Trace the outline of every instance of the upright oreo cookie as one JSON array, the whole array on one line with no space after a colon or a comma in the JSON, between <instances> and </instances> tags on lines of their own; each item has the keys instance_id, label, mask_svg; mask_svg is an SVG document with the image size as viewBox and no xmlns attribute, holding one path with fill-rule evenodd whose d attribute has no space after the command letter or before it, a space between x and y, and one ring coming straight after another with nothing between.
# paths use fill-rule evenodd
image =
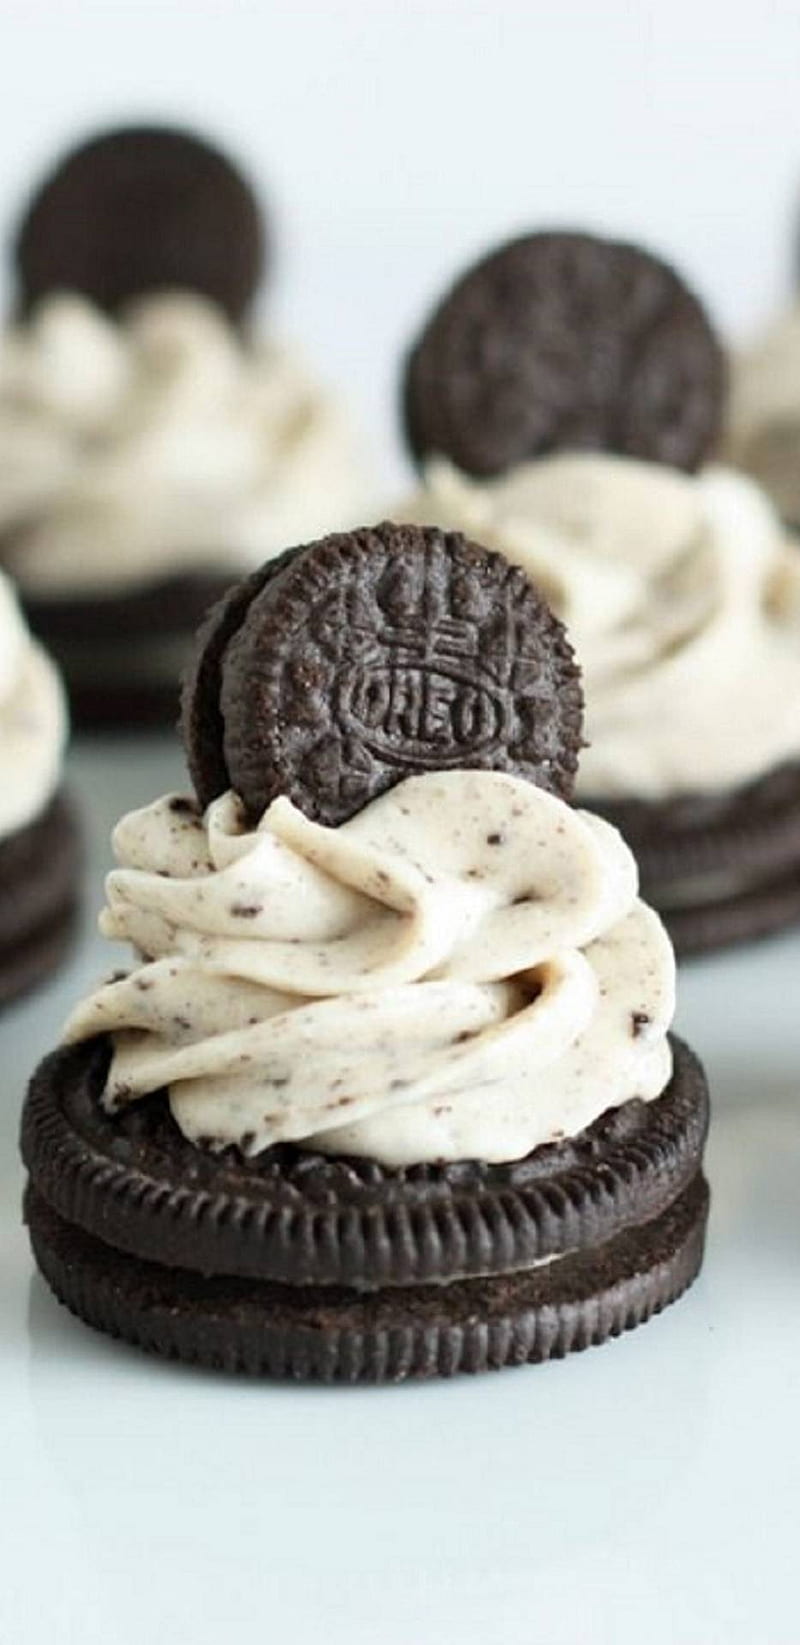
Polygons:
<instances>
[{"instance_id":1,"label":"upright oreo cookie","mask_svg":"<svg viewBox=\"0 0 800 1645\"><path fill-rule=\"evenodd\" d=\"M112 313L130 299L148 291L178 287L202 293L220 305L235 322L242 318L262 278L265 259L265 233L258 204L248 183L224 155L201 138L165 127L133 127L100 134L69 153L45 180L27 208L16 239L21 308L27 309L39 298L55 290L78 290Z\"/></svg>"},{"instance_id":2,"label":"upright oreo cookie","mask_svg":"<svg viewBox=\"0 0 800 1645\"><path fill-rule=\"evenodd\" d=\"M309 816L331 826L345 821L379 794L412 773L455 766L512 771L565 798L571 792L581 738L582 698L578 671L563 629L521 569L454 533L385 523L375 528L330 536L257 575L230 597L206 630L184 694L184 733L191 772L203 806L227 785L238 791L253 821L277 795L286 794Z\"/></svg>"},{"instance_id":3,"label":"upright oreo cookie","mask_svg":"<svg viewBox=\"0 0 800 1645\"><path fill-rule=\"evenodd\" d=\"M690 471L699 466L719 434L725 382L724 355L699 302L667 264L636 247L577 233L550 232L530 235L504 245L468 270L437 307L407 360L404 388L404 419L410 447L419 460L435 453L449 457L460 470L481 477L496 475L525 460L561 449L599 449L665 463Z\"/></svg>"}]
</instances>

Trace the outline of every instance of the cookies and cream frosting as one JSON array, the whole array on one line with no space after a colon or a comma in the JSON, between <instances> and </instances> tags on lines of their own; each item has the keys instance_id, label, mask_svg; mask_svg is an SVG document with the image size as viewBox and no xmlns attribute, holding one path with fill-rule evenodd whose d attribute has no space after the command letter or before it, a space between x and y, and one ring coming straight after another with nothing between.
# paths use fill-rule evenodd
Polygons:
<instances>
[{"instance_id":1,"label":"cookies and cream frosting","mask_svg":"<svg viewBox=\"0 0 800 1645\"><path fill-rule=\"evenodd\" d=\"M101 931L132 944L140 960L130 974L105 985L77 1008L65 1030L68 1041L110 1032L114 1045L104 1100L111 1111L165 1086L176 1123L190 1141L218 1150L234 1143L248 1155L287 1139L324 1152L366 1155L390 1165L471 1157L503 1162L580 1131L612 1105L659 1096L671 1077L668 1033L675 1003L672 948L656 915L637 898L636 867L617 831L523 780L498 772L456 770L409 777L336 829L310 822L286 797L273 802L254 831L245 827L238 798L229 791L201 815L192 801L169 796L122 819L113 838L119 866L109 877Z\"/></svg>"},{"instance_id":2,"label":"cookies and cream frosting","mask_svg":"<svg viewBox=\"0 0 800 1645\"><path fill-rule=\"evenodd\" d=\"M695 477L624 457L578 453L559 455L524 464L496 480L474 481L438 458L428 465L421 490L400 513L406 519L460 530L522 566L564 622L582 664L586 702L586 749L580 761L579 793L604 798L651 798L738 786L800 755L800 554L787 542L769 501L751 481L726 469L712 468Z\"/></svg>"},{"instance_id":3,"label":"cookies and cream frosting","mask_svg":"<svg viewBox=\"0 0 800 1645\"><path fill-rule=\"evenodd\" d=\"M364 494L349 430L336 404L314 386L294 355L269 343L243 343L212 303L191 293L173 293L143 298L118 324L80 296L63 294L44 299L30 319L7 331L0 344L0 555L28 594L53 597L116 591L197 569L247 570L292 543L348 523L363 510Z\"/></svg>"},{"instance_id":4,"label":"cookies and cream frosting","mask_svg":"<svg viewBox=\"0 0 800 1645\"><path fill-rule=\"evenodd\" d=\"M800 303L782 317L751 347L731 360L730 385L725 451L730 462L748 472L766 489L783 518L794 525L800 524Z\"/></svg>"},{"instance_id":5,"label":"cookies and cream frosting","mask_svg":"<svg viewBox=\"0 0 800 1645\"><path fill-rule=\"evenodd\" d=\"M10 583L0 572L0 841L38 818L58 788L67 729L66 707L60 679L50 658L31 637Z\"/></svg>"}]
</instances>

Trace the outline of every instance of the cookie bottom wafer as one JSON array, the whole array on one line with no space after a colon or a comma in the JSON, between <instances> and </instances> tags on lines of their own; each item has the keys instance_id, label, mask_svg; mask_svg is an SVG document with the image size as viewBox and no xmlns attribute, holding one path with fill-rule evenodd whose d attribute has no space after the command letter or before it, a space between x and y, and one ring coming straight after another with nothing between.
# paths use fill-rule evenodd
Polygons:
<instances>
[{"instance_id":1,"label":"cookie bottom wafer","mask_svg":"<svg viewBox=\"0 0 800 1645\"><path fill-rule=\"evenodd\" d=\"M398 1382L540 1362L601 1343L641 1324L680 1296L696 1277L702 1262L708 1205L708 1187L699 1172L678 1200L655 1220L627 1230L596 1250L570 1255L523 1272L444 1285L392 1289L365 1295L339 1288L297 1287L204 1276L127 1257L64 1221L30 1188L26 1200L26 1215L36 1262L55 1296L88 1325L163 1357L218 1369L285 1380L354 1383Z\"/></svg>"}]
</instances>

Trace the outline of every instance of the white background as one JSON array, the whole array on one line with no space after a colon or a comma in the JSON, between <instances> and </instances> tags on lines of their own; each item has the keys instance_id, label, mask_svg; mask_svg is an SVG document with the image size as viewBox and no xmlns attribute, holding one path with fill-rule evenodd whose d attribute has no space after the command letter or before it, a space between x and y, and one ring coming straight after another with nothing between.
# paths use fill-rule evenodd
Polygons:
<instances>
[{"instance_id":1,"label":"white background","mask_svg":"<svg viewBox=\"0 0 800 1645\"><path fill-rule=\"evenodd\" d=\"M706 1270L688 1298L643 1332L563 1364L470 1382L369 1392L260 1388L154 1364L73 1324L34 1279L18 1212L17 1107L27 1072L108 958L88 942L53 987L3 1021L0 1123L0 1640L3 1645L243 1645L253 1638L288 1645L660 1645L796 1645L800 1275L797 938L688 968L682 982L679 1022L709 1064L716 1110L709 1160L714 1206ZM679 262L730 331L749 329L790 287L792 223L800 184L800 11L791 4L548 0L547 5L348 0L344 4L139 3L0 0L0 214L7 226L34 170L94 125L145 116L197 122L243 156L274 202L279 261L266 309L353 398L387 476L399 458L390 443L397 358L427 303L462 262L500 235L544 223L598 227L644 239ZM71 771L91 822L94 908L113 816L181 778L175 749L166 744L134 760L126 750L76 750Z\"/></svg>"},{"instance_id":2,"label":"white background","mask_svg":"<svg viewBox=\"0 0 800 1645\"><path fill-rule=\"evenodd\" d=\"M32 175L62 147L98 124L145 116L193 121L227 143L248 163L273 205L278 259L265 309L355 401L379 462L386 462L399 354L441 285L480 249L513 231L548 224L596 227L642 239L676 260L695 283L727 330L748 330L789 290L795 212L800 210L800 9L794 0L399 0L52 0L0 0L0 216L7 227Z\"/></svg>"}]
</instances>

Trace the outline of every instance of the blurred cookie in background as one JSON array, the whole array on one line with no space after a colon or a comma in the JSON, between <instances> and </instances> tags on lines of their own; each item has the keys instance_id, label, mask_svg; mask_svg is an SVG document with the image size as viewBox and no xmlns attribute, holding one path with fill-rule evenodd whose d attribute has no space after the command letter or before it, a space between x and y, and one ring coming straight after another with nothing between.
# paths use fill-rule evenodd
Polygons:
<instances>
[{"instance_id":1,"label":"blurred cookie in background","mask_svg":"<svg viewBox=\"0 0 800 1645\"><path fill-rule=\"evenodd\" d=\"M532 235L490 254L459 280L427 321L406 362L402 412L422 481L397 516L465 532L523 566L569 629L584 667L587 748L581 761L578 797L620 827L637 855L644 895L660 910L681 955L751 938L800 919L800 561L766 495L748 478L706 463L718 445L725 402L723 351L699 302L672 269L645 251L584 234Z\"/></svg>"},{"instance_id":2,"label":"blurred cookie in background","mask_svg":"<svg viewBox=\"0 0 800 1645\"><path fill-rule=\"evenodd\" d=\"M16 236L19 312L0 343L0 560L19 585L31 623L62 663L77 724L137 727L171 720L192 633L207 607L239 576L285 544L352 521L365 507L366 485L348 418L335 396L320 388L296 352L244 325L267 263L264 212L239 169L204 140L162 127L106 133L74 150L39 187Z\"/></svg>"},{"instance_id":3,"label":"blurred cookie in background","mask_svg":"<svg viewBox=\"0 0 800 1645\"><path fill-rule=\"evenodd\" d=\"M127 301L148 291L186 288L210 298L234 323L243 320L262 282L267 258L266 221L255 192L237 165L203 137L166 126L141 126L104 132L79 145L58 162L36 189L16 233L14 250L20 306L25 313L52 291L77 291L108 312L117 314Z\"/></svg>"}]
</instances>

